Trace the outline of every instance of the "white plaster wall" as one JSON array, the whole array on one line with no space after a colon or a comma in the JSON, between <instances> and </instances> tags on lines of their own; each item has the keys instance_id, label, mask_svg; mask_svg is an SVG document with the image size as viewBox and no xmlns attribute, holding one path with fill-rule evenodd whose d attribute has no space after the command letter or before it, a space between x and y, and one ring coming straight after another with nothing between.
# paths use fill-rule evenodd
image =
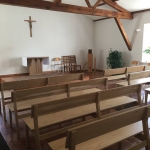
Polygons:
<instances>
[{"instance_id":1,"label":"white plaster wall","mask_svg":"<svg viewBox=\"0 0 150 150\"><path fill-rule=\"evenodd\" d=\"M122 23L128 36L130 41L131 41L133 47L131 52L129 52L127 47L119 30L114 19L110 19L97 22L95 22L95 32L94 30L95 36L95 52L98 59L97 60L97 65L98 69L103 69L107 68L106 61L106 57L108 56L108 52L110 49L111 48L114 50L119 50L123 52L123 55L126 66L129 66L131 61L134 60L142 61L143 41L143 32L144 24L149 23L150 23L150 12L145 12L143 13L139 13L134 15L134 19L132 20L121 20ZM141 31L140 32L136 32L136 29L141 29Z\"/></svg>"},{"instance_id":2,"label":"white plaster wall","mask_svg":"<svg viewBox=\"0 0 150 150\"><path fill-rule=\"evenodd\" d=\"M52 58L56 57L60 57L64 55L77 55L77 63L83 65L87 58L87 49L94 49L94 25L93 21L85 16L81 15L50 11L45 10L41 10L28 8L11 6L4 5L0 5L0 75L9 74L24 73L29 72L27 68L21 66L21 57L26 56L50 56L50 63ZM29 33L29 27L28 23L23 21L29 19L29 16L32 16L32 19L38 21L35 23L33 23L33 36L34 37L30 38ZM48 66L44 66L44 71L51 70L51 64Z\"/></svg>"}]
</instances>

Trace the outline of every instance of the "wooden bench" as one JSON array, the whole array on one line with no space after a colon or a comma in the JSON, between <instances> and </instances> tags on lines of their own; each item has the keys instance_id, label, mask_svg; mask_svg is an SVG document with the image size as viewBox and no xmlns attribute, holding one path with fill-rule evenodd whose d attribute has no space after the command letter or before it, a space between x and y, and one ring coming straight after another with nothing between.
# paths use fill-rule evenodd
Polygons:
<instances>
[{"instance_id":1,"label":"wooden bench","mask_svg":"<svg viewBox=\"0 0 150 150\"><path fill-rule=\"evenodd\" d=\"M107 79L111 81L112 80L125 79L126 79L126 74L125 76L126 72L126 68L119 68L115 69L105 69L104 72L104 76L109 78Z\"/></svg>"},{"instance_id":2,"label":"wooden bench","mask_svg":"<svg viewBox=\"0 0 150 150\"><path fill-rule=\"evenodd\" d=\"M12 90L25 89L35 87L39 87L49 85L58 84L66 82L70 82L78 80L83 80L84 76L84 74L83 73L79 73L77 74L61 75L53 77L40 78L27 80L18 81L8 82L4 82L0 83L1 93L1 99L3 111L4 120L6 121L6 114L5 105L9 103L11 103L11 101L5 101L9 99L11 100L11 92Z\"/></svg>"},{"instance_id":3,"label":"wooden bench","mask_svg":"<svg viewBox=\"0 0 150 150\"><path fill-rule=\"evenodd\" d=\"M127 104L137 102L137 100L131 98L123 95L134 93L138 94L138 104L141 105L140 92L141 85L136 85L134 86L126 87L122 87L110 90L91 93L80 96L72 97L59 100L50 102L33 105L32 106L31 113L31 117L23 118L24 121L26 125L27 131L30 130L33 134L36 139L37 150L40 150L40 141L60 134L65 133L70 126L65 127L52 132L48 132L45 134L40 134L39 136L40 129L46 128L53 125L60 124L67 121L80 117L86 116L92 114L97 113L97 118L101 118L101 111L108 110ZM27 133L27 142L29 138L28 132Z\"/></svg>"},{"instance_id":4,"label":"wooden bench","mask_svg":"<svg viewBox=\"0 0 150 150\"><path fill-rule=\"evenodd\" d=\"M131 73L128 74L128 81L134 80L137 79L145 78L150 77L150 70L146 70L148 71L143 71L139 72Z\"/></svg>"},{"instance_id":5,"label":"wooden bench","mask_svg":"<svg viewBox=\"0 0 150 150\"><path fill-rule=\"evenodd\" d=\"M141 84L145 84L150 82L150 77L146 77L148 78L144 78L132 80L130 82L126 81L115 83L119 86L123 86L134 85Z\"/></svg>"},{"instance_id":6,"label":"wooden bench","mask_svg":"<svg viewBox=\"0 0 150 150\"><path fill-rule=\"evenodd\" d=\"M126 69L126 74L133 73L134 72L138 72L145 71L146 67L145 65L138 65L140 66L136 66L128 67Z\"/></svg>"},{"instance_id":7,"label":"wooden bench","mask_svg":"<svg viewBox=\"0 0 150 150\"><path fill-rule=\"evenodd\" d=\"M142 66L144 65L140 66L135 66L123 68L109 69L104 70L104 75L106 78L107 76L109 81L114 80L123 79L127 79L127 77L129 73L138 72L145 71L146 66Z\"/></svg>"},{"instance_id":8,"label":"wooden bench","mask_svg":"<svg viewBox=\"0 0 150 150\"><path fill-rule=\"evenodd\" d=\"M118 144L119 142L119 146L118 149L121 149L121 141L122 141L132 136L134 136L138 134L143 133L143 140L135 145L132 145L132 147L129 147L128 150L138 150L144 147L148 150L150 149L149 131L148 126L148 119L150 116L150 107L144 106L146 107L136 108L120 113L95 121L69 129L67 134L67 138L63 138L56 141L52 142L49 143L50 150L97 150L104 149L114 144Z\"/></svg>"},{"instance_id":9,"label":"wooden bench","mask_svg":"<svg viewBox=\"0 0 150 150\"><path fill-rule=\"evenodd\" d=\"M8 109L9 109L10 119L10 125L12 128L12 112L14 112L16 125L17 132L18 138L20 137L19 126L18 118L19 119L28 116L30 116L30 112L26 111L27 110L31 110L31 105L37 104L43 102L47 102L56 100L60 100L60 99L72 96L76 96L100 91L100 89L98 89L95 87L104 86L106 90L107 86L107 78L97 78L99 79L94 79L90 80L77 82L65 84L55 85L51 86L47 86L35 88L33 88L22 90L13 91L12 94L12 99L13 103L7 105Z\"/></svg>"}]
</instances>

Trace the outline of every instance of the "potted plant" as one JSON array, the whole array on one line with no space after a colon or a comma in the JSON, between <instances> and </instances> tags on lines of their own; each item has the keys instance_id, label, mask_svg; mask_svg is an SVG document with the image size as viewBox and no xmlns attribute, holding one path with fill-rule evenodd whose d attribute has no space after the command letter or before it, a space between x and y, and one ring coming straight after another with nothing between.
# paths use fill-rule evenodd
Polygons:
<instances>
[{"instance_id":1,"label":"potted plant","mask_svg":"<svg viewBox=\"0 0 150 150\"><path fill-rule=\"evenodd\" d=\"M106 59L106 61L108 68L114 69L115 68L122 68L125 64L123 60L122 52L118 51L119 50L114 50L110 49L108 56Z\"/></svg>"}]
</instances>

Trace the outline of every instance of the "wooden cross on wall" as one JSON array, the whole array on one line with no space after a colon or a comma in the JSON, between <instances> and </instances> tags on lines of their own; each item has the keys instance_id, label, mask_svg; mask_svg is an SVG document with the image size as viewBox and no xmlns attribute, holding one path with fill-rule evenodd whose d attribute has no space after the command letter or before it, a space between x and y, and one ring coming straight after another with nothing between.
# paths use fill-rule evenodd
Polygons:
<instances>
[{"instance_id":1,"label":"wooden cross on wall","mask_svg":"<svg viewBox=\"0 0 150 150\"><path fill-rule=\"evenodd\" d=\"M29 16L29 20L23 20L26 21L29 23L30 31L30 37L32 37L32 22L36 22L37 21L31 20L31 16Z\"/></svg>"}]
</instances>

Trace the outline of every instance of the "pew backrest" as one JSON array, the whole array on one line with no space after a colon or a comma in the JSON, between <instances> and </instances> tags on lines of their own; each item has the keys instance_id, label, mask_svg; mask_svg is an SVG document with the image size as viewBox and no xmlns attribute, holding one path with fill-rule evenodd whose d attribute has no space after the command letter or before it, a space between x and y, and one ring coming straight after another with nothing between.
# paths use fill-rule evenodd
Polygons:
<instances>
[{"instance_id":1,"label":"pew backrest","mask_svg":"<svg viewBox=\"0 0 150 150\"><path fill-rule=\"evenodd\" d=\"M23 101L26 100L49 96L59 94L66 94L67 97L70 97L70 92L73 91L77 91L86 89L95 88L100 86L104 86L106 90L107 88L107 78L99 78L90 80L85 81L81 81L72 83L67 83L56 85L50 85L42 87L26 89L22 90L13 91L12 93L13 97L12 96L12 101L16 103L17 102Z\"/></svg>"},{"instance_id":2,"label":"pew backrest","mask_svg":"<svg viewBox=\"0 0 150 150\"><path fill-rule=\"evenodd\" d=\"M37 117L35 118L37 118L42 115L53 113L69 109L81 106L90 104L95 103L95 104L99 102L98 99L100 98L98 97L99 93L97 92L93 92L95 93L86 94L78 96L66 98L55 101L48 102L44 103L41 103L36 105L32 105L31 110L31 118ZM99 111L101 110L96 110ZM96 108L96 105L95 106Z\"/></svg>"},{"instance_id":3,"label":"pew backrest","mask_svg":"<svg viewBox=\"0 0 150 150\"><path fill-rule=\"evenodd\" d=\"M53 77L45 77L33 79L24 80L18 81L6 82L2 82L0 86L1 91L2 103L4 118L6 121L6 116L5 105L9 103L7 102L5 102L5 98L4 91L15 90L26 89L36 87L42 87L48 85L60 84L66 82L70 82L76 80L83 80L84 76L84 74L83 73L79 73L77 74L61 75ZM11 102L12 101L8 102L11 103ZM10 98L11 100L11 97Z\"/></svg>"},{"instance_id":4,"label":"pew backrest","mask_svg":"<svg viewBox=\"0 0 150 150\"><path fill-rule=\"evenodd\" d=\"M143 71L139 72L131 73L128 74L128 81L136 79L138 79L150 77L150 70L146 70L148 71Z\"/></svg>"},{"instance_id":5,"label":"pew backrest","mask_svg":"<svg viewBox=\"0 0 150 150\"><path fill-rule=\"evenodd\" d=\"M129 73L138 72L145 71L146 67L145 65L139 65L141 66L137 66L127 67L126 73L128 74Z\"/></svg>"},{"instance_id":6,"label":"pew backrest","mask_svg":"<svg viewBox=\"0 0 150 150\"><path fill-rule=\"evenodd\" d=\"M45 115L57 112L57 113L60 112L60 117L61 115L61 111L62 111L75 108L86 105L95 104L95 112L92 113L95 113L100 114L99 103L98 99L99 97L99 93L97 92L93 93L92 93L84 95L73 97L63 99L55 101L44 103L39 104L35 105L32 105L31 110L31 118L33 118L34 125L34 129L36 134L36 138L44 140L42 139L44 139L52 137L56 135L61 135L59 134L66 133L67 131L67 130L70 126L65 127L55 131L51 132L47 132L47 134L46 135L42 134L38 134L39 132L39 127L38 120L39 116L43 116L42 117ZM89 121L94 120L97 118L92 118L94 119L89 119L91 120ZM97 117L98 119L99 115L97 115ZM72 126L76 126L76 123L75 125ZM75 112L74 112L75 114L77 113ZM84 122L80 123L83 124L83 123ZM64 117L63 115L62 117Z\"/></svg>"},{"instance_id":7,"label":"pew backrest","mask_svg":"<svg viewBox=\"0 0 150 150\"><path fill-rule=\"evenodd\" d=\"M84 78L84 73L75 73L77 74L72 74L62 75L50 77L48 79L48 84L51 85L55 84L66 83L78 80L83 80Z\"/></svg>"},{"instance_id":8,"label":"pew backrest","mask_svg":"<svg viewBox=\"0 0 150 150\"><path fill-rule=\"evenodd\" d=\"M125 74L126 72L126 68L117 68L115 69L105 69L104 71L104 75L105 77L115 75Z\"/></svg>"},{"instance_id":9,"label":"pew backrest","mask_svg":"<svg viewBox=\"0 0 150 150\"><path fill-rule=\"evenodd\" d=\"M108 99L112 99L114 98L123 96L132 94L136 94L137 96L137 100L140 106L142 106L141 97L141 93L142 85L129 85L131 86L117 87L119 88L110 89L105 91L101 91L98 93L100 93L99 97L100 95L100 101L103 101Z\"/></svg>"},{"instance_id":10,"label":"pew backrest","mask_svg":"<svg viewBox=\"0 0 150 150\"><path fill-rule=\"evenodd\" d=\"M150 115L150 108L147 108L147 106L139 108L138 108L111 116L107 117L103 119L82 125L68 130L67 138L66 143L66 148L68 148L70 150L75 150L76 145L97 137L110 132L126 126L137 122L142 121L143 122L144 134L147 134L148 132L147 124L148 118ZM129 130L128 132L130 132Z\"/></svg>"}]
</instances>

